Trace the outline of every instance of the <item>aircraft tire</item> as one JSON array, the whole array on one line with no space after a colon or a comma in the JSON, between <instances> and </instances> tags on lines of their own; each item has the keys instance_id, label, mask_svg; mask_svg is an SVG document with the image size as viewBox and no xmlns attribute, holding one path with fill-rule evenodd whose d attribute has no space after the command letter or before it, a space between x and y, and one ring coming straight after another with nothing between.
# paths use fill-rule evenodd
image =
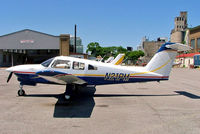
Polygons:
<instances>
[{"instance_id":1,"label":"aircraft tire","mask_svg":"<svg viewBox=\"0 0 200 134\"><path fill-rule=\"evenodd\" d=\"M18 96L24 96L25 95L25 91L23 90L18 90Z\"/></svg>"}]
</instances>

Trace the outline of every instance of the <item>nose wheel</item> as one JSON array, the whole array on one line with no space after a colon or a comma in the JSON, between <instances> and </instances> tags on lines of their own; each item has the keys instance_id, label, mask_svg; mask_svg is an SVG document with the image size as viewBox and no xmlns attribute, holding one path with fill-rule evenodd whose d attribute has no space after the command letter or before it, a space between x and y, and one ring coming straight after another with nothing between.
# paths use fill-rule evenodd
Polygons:
<instances>
[{"instance_id":1,"label":"nose wheel","mask_svg":"<svg viewBox=\"0 0 200 134\"><path fill-rule=\"evenodd\" d=\"M23 85L20 85L20 89L18 91L18 96L24 96L25 95L25 91L23 89Z\"/></svg>"}]
</instances>

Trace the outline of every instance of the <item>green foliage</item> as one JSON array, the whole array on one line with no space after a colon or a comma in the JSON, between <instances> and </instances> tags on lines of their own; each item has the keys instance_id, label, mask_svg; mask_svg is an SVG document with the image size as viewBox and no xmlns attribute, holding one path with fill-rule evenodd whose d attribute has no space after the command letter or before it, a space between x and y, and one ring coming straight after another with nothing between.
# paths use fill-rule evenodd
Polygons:
<instances>
[{"instance_id":1,"label":"green foliage","mask_svg":"<svg viewBox=\"0 0 200 134\"><path fill-rule=\"evenodd\" d=\"M91 55L95 56L95 57L101 54L102 50L102 49L98 42L92 42L88 44L86 52L91 51Z\"/></svg>"},{"instance_id":2,"label":"green foliage","mask_svg":"<svg viewBox=\"0 0 200 134\"><path fill-rule=\"evenodd\" d=\"M185 44L186 44L186 41L183 41L180 43Z\"/></svg>"},{"instance_id":3,"label":"green foliage","mask_svg":"<svg viewBox=\"0 0 200 134\"><path fill-rule=\"evenodd\" d=\"M144 52L140 50L138 51L132 51L127 53L127 59L135 61L138 60L138 59L140 56L144 56Z\"/></svg>"},{"instance_id":4,"label":"green foliage","mask_svg":"<svg viewBox=\"0 0 200 134\"><path fill-rule=\"evenodd\" d=\"M125 58L129 60L133 60L134 61L139 60L137 59L141 56L144 56L144 52L140 50L138 51L127 51L127 49L122 47L123 46L115 47L117 46L107 47L101 47L98 42L92 42L88 44L86 52L90 51L92 52L91 55L96 57L100 55L102 58L103 56L105 60L106 59L111 56L112 56L116 57L119 53L123 53L127 56Z\"/></svg>"}]
</instances>

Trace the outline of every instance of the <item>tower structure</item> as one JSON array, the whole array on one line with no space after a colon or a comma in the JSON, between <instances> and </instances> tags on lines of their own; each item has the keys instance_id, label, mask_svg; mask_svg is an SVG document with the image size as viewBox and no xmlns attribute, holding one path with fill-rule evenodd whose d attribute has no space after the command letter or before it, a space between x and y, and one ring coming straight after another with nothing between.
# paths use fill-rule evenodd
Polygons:
<instances>
[{"instance_id":1,"label":"tower structure","mask_svg":"<svg viewBox=\"0 0 200 134\"><path fill-rule=\"evenodd\" d=\"M175 17L174 22L174 29L172 29L171 34L171 42L181 43L183 42L185 37L185 33L188 27L187 20L187 13L186 11L182 11L178 17Z\"/></svg>"},{"instance_id":2,"label":"tower structure","mask_svg":"<svg viewBox=\"0 0 200 134\"><path fill-rule=\"evenodd\" d=\"M180 16L176 17L174 21L175 23L175 28L174 26L175 31L185 31L187 27L188 23L187 25L187 12L180 12Z\"/></svg>"}]
</instances>

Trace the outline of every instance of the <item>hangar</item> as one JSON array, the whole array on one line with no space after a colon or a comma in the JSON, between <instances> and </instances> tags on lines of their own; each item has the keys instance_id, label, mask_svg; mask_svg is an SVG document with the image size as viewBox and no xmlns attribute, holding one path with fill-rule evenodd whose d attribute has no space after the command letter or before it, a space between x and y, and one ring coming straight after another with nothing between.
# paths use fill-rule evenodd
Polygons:
<instances>
[{"instance_id":1,"label":"hangar","mask_svg":"<svg viewBox=\"0 0 200 134\"><path fill-rule=\"evenodd\" d=\"M78 43L76 47L78 49L79 49L78 53L74 53L73 50L74 46L70 44L70 35L68 34L62 34L58 36L56 36L36 31L28 29L23 30L12 33L0 36L0 66L11 66L21 64L40 63L45 60L49 58L61 55L70 56L68 55L76 56L77 58L77 54L80 57L85 58L88 56L84 54L83 53L83 47L80 41L79 45ZM80 40L80 37L78 39Z\"/></svg>"}]
</instances>

